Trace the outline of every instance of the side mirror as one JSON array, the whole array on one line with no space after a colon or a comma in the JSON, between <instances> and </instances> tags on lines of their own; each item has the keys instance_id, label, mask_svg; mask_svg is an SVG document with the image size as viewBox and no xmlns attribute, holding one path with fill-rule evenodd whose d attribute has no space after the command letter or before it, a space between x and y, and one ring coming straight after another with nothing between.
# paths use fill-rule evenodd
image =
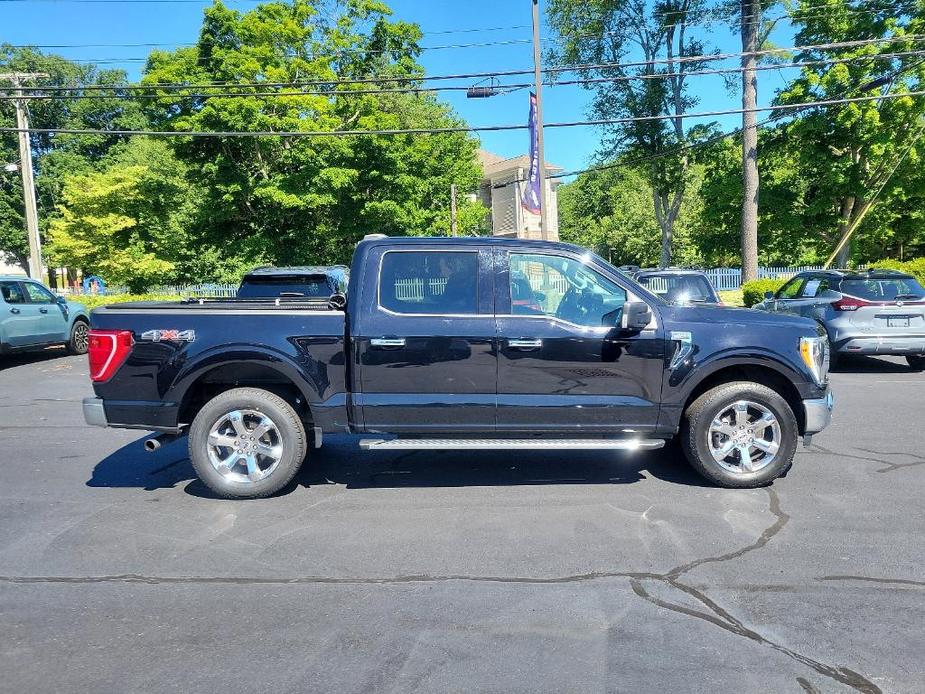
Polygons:
<instances>
[{"instance_id":1,"label":"side mirror","mask_svg":"<svg viewBox=\"0 0 925 694\"><path fill-rule=\"evenodd\" d=\"M62 296L56 296L56 303L60 304L61 305L66 305L67 301L66 297Z\"/></svg>"},{"instance_id":2,"label":"side mirror","mask_svg":"<svg viewBox=\"0 0 925 694\"><path fill-rule=\"evenodd\" d=\"M630 331L640 331L646 328L652 320L652 314L650 308L645 302L633 301L626 301L623 306L620 329Z\"/></svg>"},{"instance_id":3,"label":"side mirror","mask_svg":"<svg viewBox=\"0 0 925 694\"><path fill-rule=\"evenodd\" d=\"M764 294L764 299L773 299L774 297L774 293L770 291L766 291Z\"/></svg>"}]
</instances>

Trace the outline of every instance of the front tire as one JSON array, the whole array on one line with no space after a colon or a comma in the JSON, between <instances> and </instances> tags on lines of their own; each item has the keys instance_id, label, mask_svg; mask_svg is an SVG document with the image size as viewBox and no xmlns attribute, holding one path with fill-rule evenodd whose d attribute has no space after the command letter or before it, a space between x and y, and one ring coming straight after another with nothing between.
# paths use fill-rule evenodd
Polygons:
<instances>
[{"instance_id":1,"label":"front tire","mask_svg":"<svg viewBox=\"0 0 925 694\"><path fill-rule=\"evenodd\" d=\"M915 371L921 371L925 370L925 356L914 355L910 355L906 357L906 359L908 364L911 369Z\"/></svg>"},{"instance_id":2,"label":"front tire","mask_svg":"<svg viewBox=\"0 0 925 694\"><path fill-rule=\"evenodd\" d=\"M86 321L78 319L74 323L72 327L70 338L66 346L69 353L73 355L82 355L87 353L89 344L89 326Z\"/></svg>"},{"instance_id":3,"label":"front tire","mask_svg":"<svg viewBox=\"0 0 925 694\"><path fill-rule=\"evenodd\" d=\"M734 382L717 386L698 397L687 409L682 424L680 441L686 457L691 465L701 476L718 485L729 488L750 488L763 486L785 473L791 465L796 449L799 427L793 412L785 399L768 387L753 382Z\"/></svg>"},{"instance_id":4,"label":"front tire","mask_svg":"<svg viewBox=\"0 0 925 694\"><path fill-rule=\"evenodd\" d=\"M273 494L289 484L300 468L307 452L307 440L303 422L290 404L275 394L256 388L236 388L222 393L206 403L193 420L189 434L189 455L197 475L214 493L225 498L262 498Z\"/></svg>"}]
</instances>

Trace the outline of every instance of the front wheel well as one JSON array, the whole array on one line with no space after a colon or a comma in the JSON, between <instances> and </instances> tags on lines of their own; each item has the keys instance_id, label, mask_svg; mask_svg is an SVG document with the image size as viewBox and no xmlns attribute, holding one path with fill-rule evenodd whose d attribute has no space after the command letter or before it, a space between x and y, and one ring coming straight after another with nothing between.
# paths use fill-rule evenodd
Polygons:
<instances>
[{"instance_id":1,"label":"front wheel well","mask_svg":"<svg viewBox=\"0 0 925 694\"><path fill-rule=\"evenodd\" d=\"M188 427L201 408L213 398L225 391L241 387L253 387L268 391L282 398L293 407L308 428L312 423L311 411L302 393L293 381L283 373L262 363L231 363L217 366L198 377L194 383L187 389L180 404L178 422L181 428Z\"/></svg>"},{"instance_id":2,"label":"front wheel well","mask_svg":"<svg viewBox=\"0 0 925 694\"><path fill-rule=\"evenodd\" d=\"M805 432L805 415L802 404L802 398L799 392L792 382L778 371L766 366L747 364L739 364L722 368L711 374L698 384L689 395L683 406L682 413L686 413L690 405L705 392L726 383L740 381L758 383L767 387L780 394L788 403L798 423L800 432Z\"/></svg>"}]
</instances>

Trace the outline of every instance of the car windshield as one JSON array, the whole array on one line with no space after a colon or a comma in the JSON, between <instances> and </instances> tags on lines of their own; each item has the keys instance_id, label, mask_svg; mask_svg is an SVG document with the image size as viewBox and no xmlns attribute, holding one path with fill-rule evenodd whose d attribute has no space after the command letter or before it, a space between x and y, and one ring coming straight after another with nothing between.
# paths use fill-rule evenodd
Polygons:
<instances>
[{"instance_id":1,"label":"car windshield","mask_svg":"<svg viewBox=\"0 0 925 694\"><path fill-rule=\"evenodd\" d=\"M674 274L667 273L641 276L637 279L639 283L669 303L677 305L695 302L716 302L716 297L713 289L706 277L694 274Z\"/></svg>"},{"instance_id":2,"label":"car windshield","mask_svg":"<svg viewBox=\"0 0 925 694\"><path fill-rule=\"evenodd\" d=\"M237 293L238 298L252 298L290 296L301 297L329 297L332 293L331 284L326 276L322 275L299 276L281 275L273 276L245 277Z\"/></svg>"},{"instance_id":3,"label":"car windshield","mask_svg":"<svg viewBox=\"0 0 925 694\"><path fill-rule=\"evenodd\" d=\"M893 301L898 299L917 300L925 299L925 290L914 278L908 277L889 278L847 279L842 281L840 291L851 296L871 301Z\"/></svg>"}]
</instances>

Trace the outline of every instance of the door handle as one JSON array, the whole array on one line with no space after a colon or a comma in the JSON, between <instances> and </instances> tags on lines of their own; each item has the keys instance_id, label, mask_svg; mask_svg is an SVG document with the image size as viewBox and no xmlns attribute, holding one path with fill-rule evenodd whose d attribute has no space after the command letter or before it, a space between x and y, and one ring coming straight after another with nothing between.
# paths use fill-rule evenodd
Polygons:
<instances>
[{"instance_id":1,"label":"door handle","mask_svg":"<svg viewBox=\"0 0 925 694\"><path fill-rule=\"evenodd\" d=\"M48 309L44 308L40 308L39 311L39 312L43 314L47 314L48 313Z\"/></svg>"},{"instance_id":2,"label":"door handle","mask_svg":"<svg viewBox=\"0 0 925 694\"><path fill-rule=\"evenodd\" d=\"M20 314L20 309L16 308L11 308L10 311L11 313L16 314Z\"/></svg>"},{"instance_id":3,"label":"door handle","mask_svg":"<svg viewBox=\"0 0 925 694\"><path fill-rule=\"evenodd\" d=\"M528 351L541 348L543 343L541 339L508 339L507 342L508 347L512 349Z\"/></svg>"},{"instance_id":4,"label":"door handle","mask_svg":"<svg viewBox=\"0 0 925 694\"><path fill-rule=\"evenodd\" d=\"M392 338L383 337L379 338L371 338L370 343L371 347L382 349L399 349L406 346L406 342L405 338Z\"/></svg>"}]
</instances>

